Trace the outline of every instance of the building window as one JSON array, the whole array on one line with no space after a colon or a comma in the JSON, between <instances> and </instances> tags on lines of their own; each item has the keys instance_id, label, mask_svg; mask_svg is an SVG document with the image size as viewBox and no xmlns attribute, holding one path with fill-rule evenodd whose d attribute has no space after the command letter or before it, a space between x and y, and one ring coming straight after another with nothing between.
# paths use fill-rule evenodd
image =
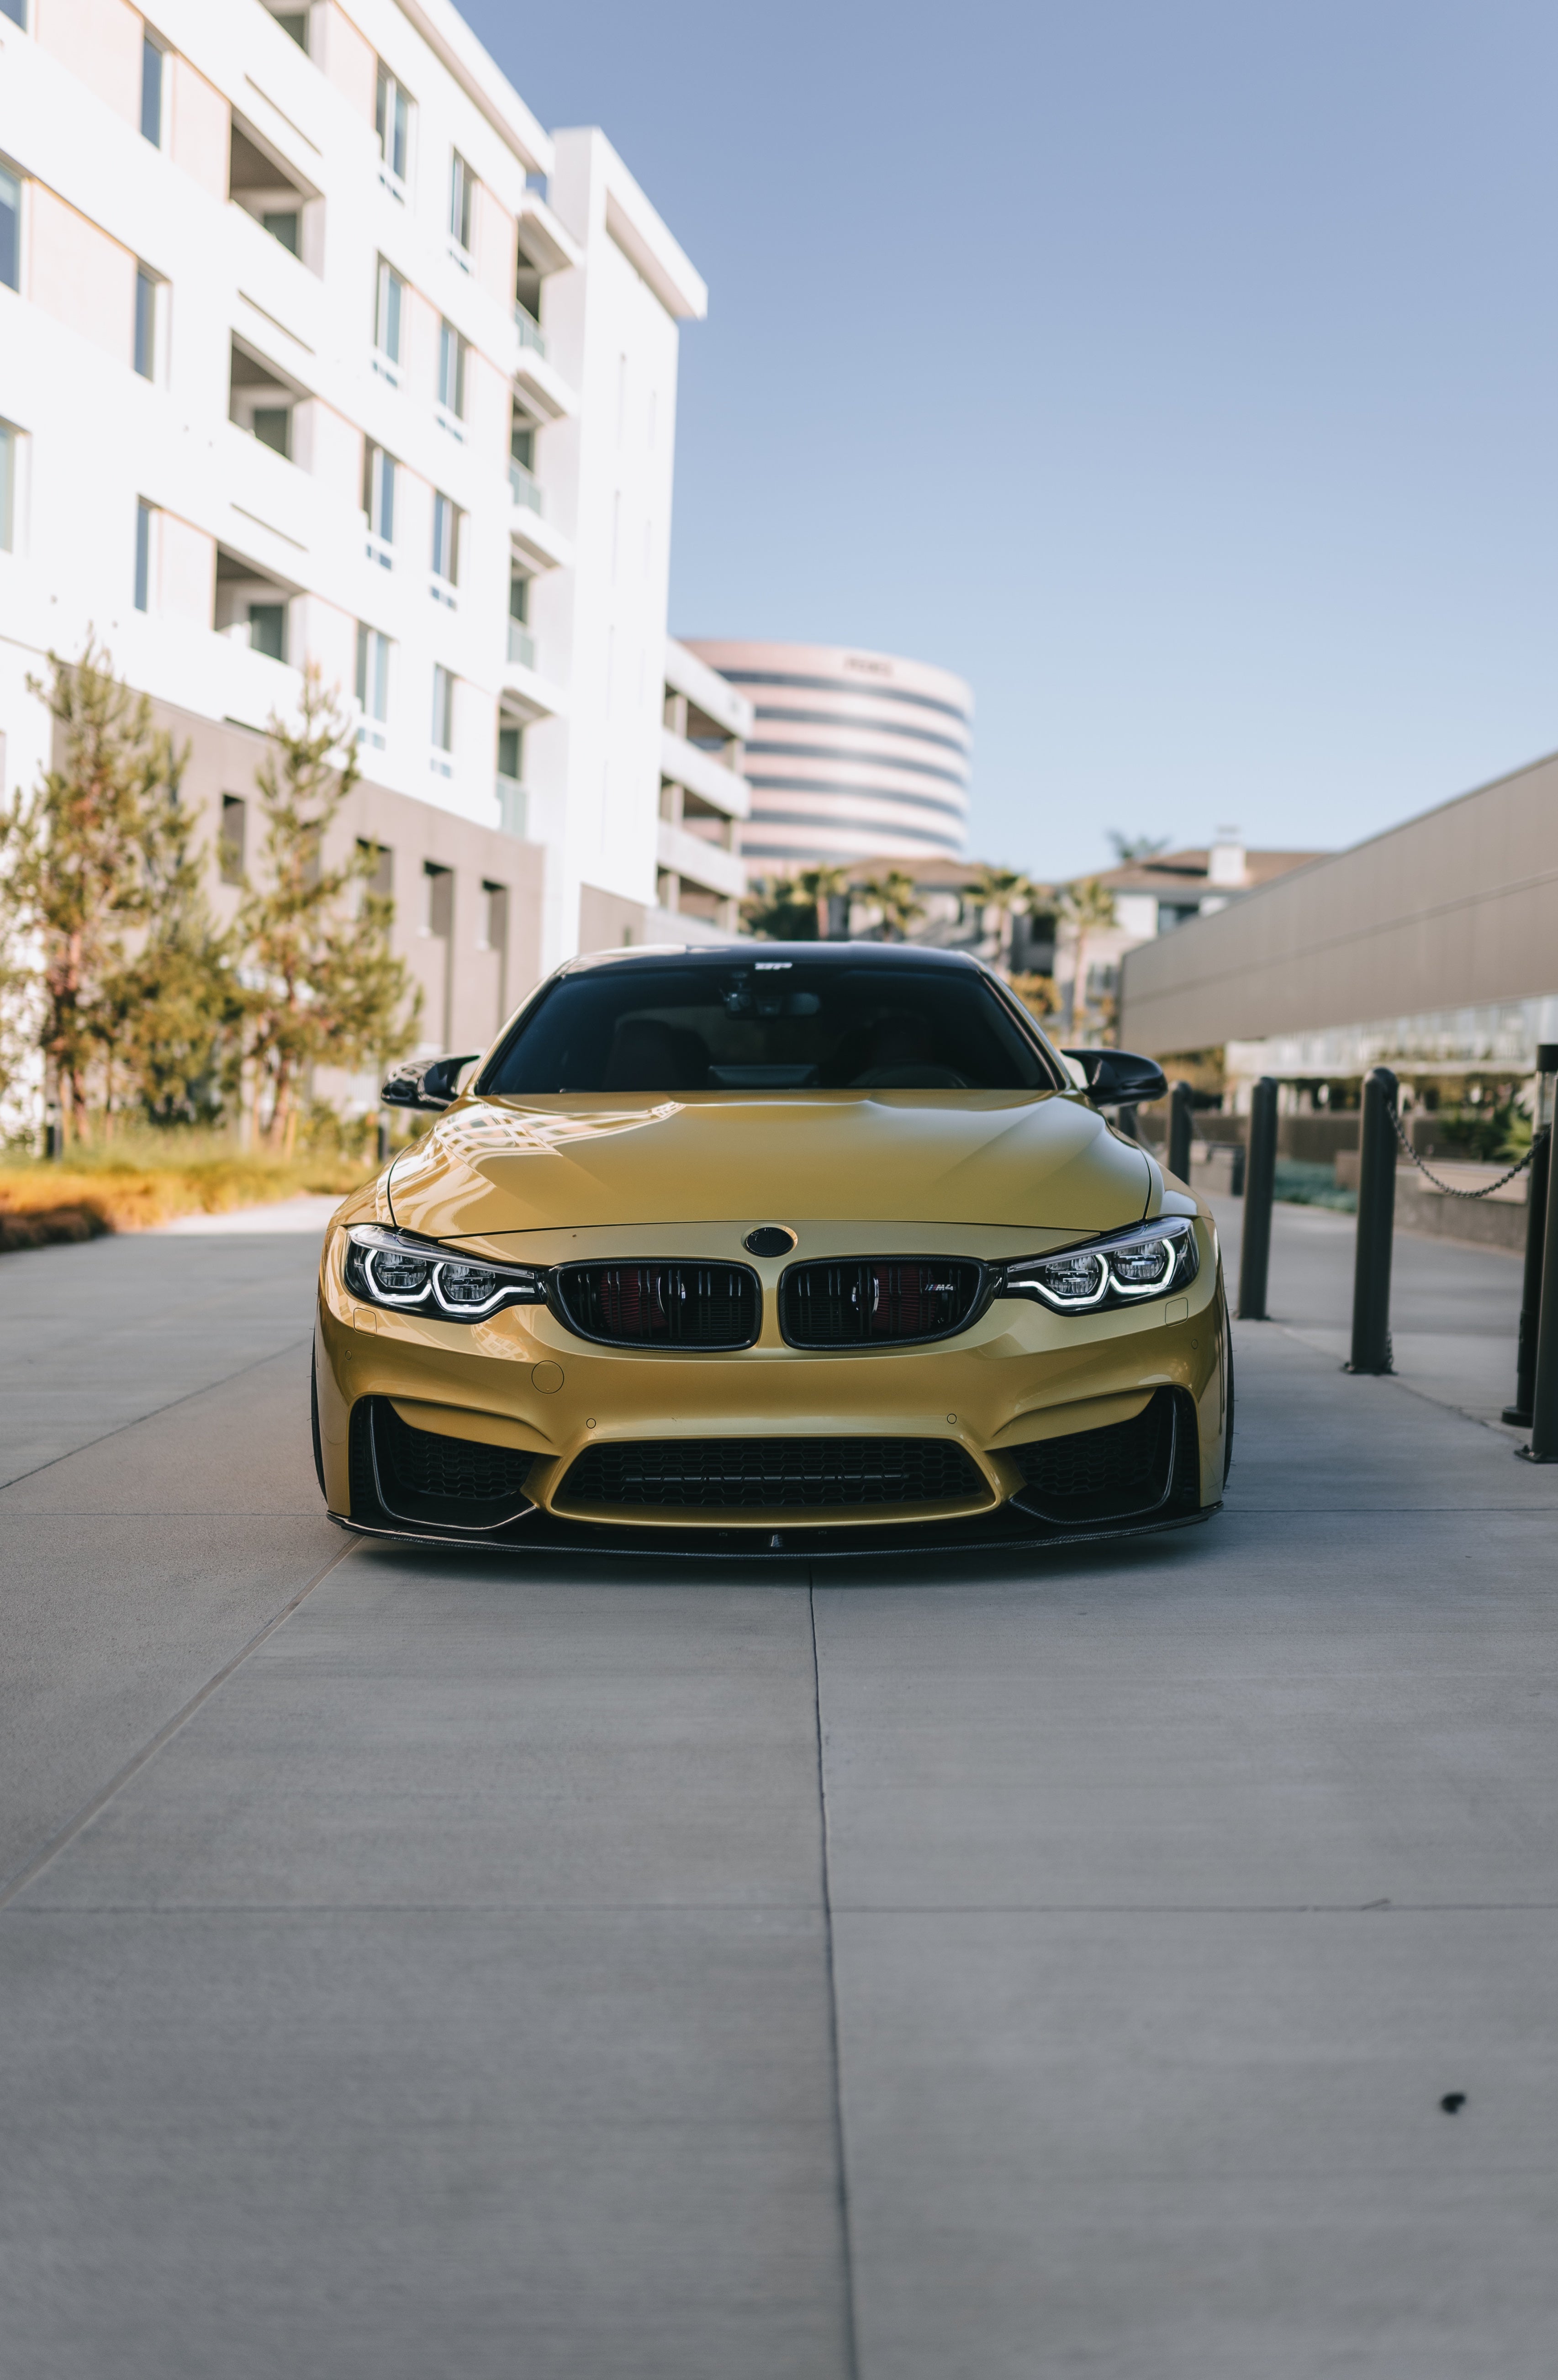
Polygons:
<instances>
[{"instance_id":1,"label":"building window","mask_svg":"<svg viewBox=\"0 0 1558 2380\"><path fill-rule=\"evenodd\" d=\"M457 421L464 419L467 342L447 320L441 322L437 393L438 402L444 412Z\"/></svg>"},{"instance_id":2,"label":"building window","mask_svg":"<svg viewBox=\"0 0 1558 2380\"><path fill-rule=\"evenodd\" d=\"M408 172L410 127L413 102L383 61L378 64L375 120L381 156L381 182L403 203Z\"/></svg>"},{"instance_id":3,"label":"building window","mask_svg":"<svg viewBox=\"0 0 1558 2380\"><path fill-rule=\"evenodd\" d=\"M500 723L497 734L497 774L516 785L523 782L523 729L518 723Z\"/></svg>"},{"instance_id":4,"label":"building window","mask_svg":"<svg viewBox=\"0 0 1558 2380\"><path fill-rule=\"evenodd\" d=\"M18 543L18 484L21 435L12 425L0 420L0 552L14 552Z\"/></svg>"},{"instance_id":5,"label":"building window","mask_svg":"<svg viewBox=\"0 0 1558 2380\"><path fill-rule=\"evenodd\" d=\"M456 152L452 154L449 230L451 238L464 258L469 257L471 245L473 206L476 178L464 159Z\"/></svg>"},{"instance_id":6,"label":"building window","mask_svg":"<svg viewBox=\"0 0 1558 2380\"><path fill-rule=\"evenodd\" d=\"M385 747L390 666L390 640L383 633L359 623L357 634L356 695L362 717L358 733L358 743L380 749Z\"/></svg>"},{"instance_id":7,"label":"building window","mask_svg":"<svg viewBox=\"0 0 1558 2380\"><path fill-rule=\"evenodd\" d=\"M508 887L493 881L483 880L481 885L482 900L481 928L479 947L501 953L506 949L508 916Z\"/></svg>"},{"instance_id":8,"label":"building window","mask_svg":"<svg viewBox=\"0 0 1558 2380\"><path fill-rule=\"evenodd\" d=\"M291 459L291 408L286 407L256 407L253 413L253 436L286 459Z\"/></svg>"},{"instance_id":9,"label":"building window","mask_svg":"<svg viewBox=\"0 0 1558 2380\"><path fill-rule=\"evenodd\" d=\"M448 868L428 860L423 867L424 894L423 932L429 936L447 941L452 936L453 917L454 871Z\"/></svg>"},{"instance_id":10,"label":"building window","mask_svg":"<svg viewBox=\"0 0 1558 2380\"><path fill-rule=\"evenodd\" d=\"M150 610L152 507L143 499L138 500L135 552L134 608L143 613Z\"/></svg>"},{"instance_id":11,"label":"building window","mask_svg":"<svg viewBox=\"0 0 1558 2380\"><path fill-rule=\"evenodd\" d=\"M442 600L453 604L453 590L458 584L460 513L450 498L441 492L434 492L432 569L435 584L432 592Z\"/></svg>"},{"instance_id":12,"label":"building window","mask_svg":"<svg viewBox=\"0 0 1558 2380\"><path fill-rule=\"evenodd\" d=\"M293 209L263 210L261 215L262 227L295 258L300 255L300 210Z\"/></svg>"},{"instance_id":13,"label":"building window","mask_svg":"<svg viewBox=\"0 0 1558 2380\"><path fill-rule=\"evenodd\" d=\"M452 774L452 756L454 746L455 678L444 665L435 665L433 673L432 738L433 748L432 765L436 772L446 776Z\"/></svg>"},{"instance_id":14,"label":"building window","mask_svg":"<svg viewBox=\"0 0 1558 2380\"><path fill-rule=\"evenodd\" d=\"M287 605L284 602L265 602L249 604L250 643L252 650L278 662L285 662L286 659Z\"/></svg>"},{"instance_id":15,"label":"building window","mask_svg":"<svg viewBox=\"0 0 1558 2380\"><path fill-rule=\"evenodd\" d=\"M386 261L381 258L378 262L375 312L375 366L395 384L398 385L397 372L384 370L386 365L398 366L401 360L404 308L405 280Z\"/></svg>"},{"instance_id":16,"label":"building window","mask_svg":"<svg viewBox=\"0 0 1558 2380\"><path fill-rule=\"evenodd\" d=\"M368 520L368 556L387 569L393 566L396 466L395 460L381 447L366 443L364 452L363 509Z\"/></svg>"},{"instance_id":17,"label":"building window","mask_svg":"<svg viewBox=\"0 0 1558 2380\"><path fill-rule=\"evenodd\" d=\"M0 0L0 15L8 18L25 30L26 27L26 0Z\"/></svg>"},{"instance_id":18,"label":"building window","mask_svg":"<svg viewBox=\"0 0 1558 2380\"><path fill-rule=\"evenodd\" d=\"M218 848L219 871L222 881L231 885L242 884L244 874L246 841L247 804L244 798L225 794L222 797Z\"/></svg>"},{"instance_id":19,"label":"building window","mask_svg":"<svg viewBox=\"0 0 1558 2380\"><path fill-rule=\"evenodd\" d=\"M387 901L393 897L393 849L368 838L359 837L357 846L364 869L363 888L366 894L375 899Z\"/></svg>"},{"instance_id":20,"label":"building window","mask_svg":"<svg viewBox=\"0 0 1558 2380\"><path fill-rule=\"evenodd\" d=\"M161 148L163 140L164 107L164 53L159 43L148 33L143 33L140 106L140 129L143 137L155 147Z\"/></svg>"},{"instance_id":21,"label":"building window","mask_svg":"<svg viewBox=\"0 0 1558 2380\"><path fill-rule=\"evenodd\" d=\"M308 55L310 48L310 10L307 6L300 8L294 6L274 5L274 0L265 0L268 9L280 28Z\"/></svg>"},{"instance_id":22,"label":"building window","mask_svg":"<svg viewBox=\"0 0 1558 2380\"><path fill-rule=\"evenodd\" d=\"M152 381L156 377L157 347L158 282L143 264L137 270L134 330L134 369L139 375Z\"/></svg>"},{"instance_id":23,"label":"building window","mask_svg":"<svg viewBox=\"0 0 1558 2380\"><path fill-rule=\"evenodd\" d=\"M18 291L19 285L20 239L19 236L20 186L18 178L0 166L0 285Z\"/></svg>"}]
</instances>

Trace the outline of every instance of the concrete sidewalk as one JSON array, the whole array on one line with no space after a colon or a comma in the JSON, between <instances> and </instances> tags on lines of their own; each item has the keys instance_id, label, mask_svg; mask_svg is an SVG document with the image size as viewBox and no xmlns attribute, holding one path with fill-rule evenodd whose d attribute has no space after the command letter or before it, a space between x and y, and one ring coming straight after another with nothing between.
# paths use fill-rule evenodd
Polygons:
<instances>
[{"instance_id":1,"label":"concrete sidewalk","mask_svg":"<svg viewBox=\"0 0 1558 2380\"><path fill-rule=\"evenodd\" d=\"M1509 1436L1398 1381L1347 1378L1327 1335L1345 1326L1352 1239L1278 1218L1272 1323L1237 1331L1242 1436L1224 1513L1200 1531L1056 1557L700 1572L635 1561L550 1570L356 1548L320 1517L308 1454L303 1361L310 1251L299 1241L164 1240L149 1271L102 1263L145 1241L6 1258L10 1336L54 1378L108 1351L76 1449L0 1491L0 1823L12 1877L58 1845L0 1913L0 2218L5 2364L22 2380L1548 2380L1558 2321L1558 1773L1553 1563L1558 1475L1515 1463ZM1398 1342L1418 1385L1491 1384L1519 1267L1485 1252L1424 1242L1398 1253Z\"/></svg>"},{"instance_id":2,"label":"concrete sidewalk","mask_svg":"<svg viewBox=\"0 0 1558 2380\"><path fill-rule=\"evenodd\" d=\"M1392 1272L1392 1338L1396 1376L1413 1390L1493 1425L1514 1396L1516 1333L1524 1254L1397 1230L1394 1245ZM1274 1207L1268 1309L1275 1321L1340 1366L1350 1354L1356 1218L1316 1207L1280 1204ZM1223 1240L1231 1305L1235 1305L1242 1232L1242 1201L1211 1199Z\"/></svg>"}]
</instances>

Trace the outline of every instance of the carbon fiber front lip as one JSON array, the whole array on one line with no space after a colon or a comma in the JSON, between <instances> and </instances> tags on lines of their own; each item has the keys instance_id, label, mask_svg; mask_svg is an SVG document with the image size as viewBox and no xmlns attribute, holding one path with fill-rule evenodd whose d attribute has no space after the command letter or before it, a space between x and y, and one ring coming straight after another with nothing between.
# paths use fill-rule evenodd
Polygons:
<instances>
[{"instance_id":1,"label":"carbon fiber front lip","mask_svg":"<svg viewBox=\"0 0 1558 2380\"><path fill-rule=\"evenodd\" d=\"M346 1532L378 1540L492 1554L570 1554L581 1557L607 1554L625 1559L812 1560L860 1561L870 1558L1050 1550L1147 1536L1198 1525L1222 1511L1222 1500L1196 1511L1128 1522L1035 1533L1029 1525L998 1534L990 1520L961 1524L974 1534L927 1536L921 1528L895 1536L892 1524L879 1531L858 1528L847 1533L856 1541L847 1546L817 1544L823 1530L720 1531L703 1528L684 1535L659 1528L636 1532L628 1524L598 1530L583 1524L561 1524L534 1507L537 1525L529 1529L523 1515L505 1534L456 1535L409 1526L389 1527L328 1513L329 1520ZM776 1535L781 1543L761 1542Z\"/></svg>"}]
</instances>

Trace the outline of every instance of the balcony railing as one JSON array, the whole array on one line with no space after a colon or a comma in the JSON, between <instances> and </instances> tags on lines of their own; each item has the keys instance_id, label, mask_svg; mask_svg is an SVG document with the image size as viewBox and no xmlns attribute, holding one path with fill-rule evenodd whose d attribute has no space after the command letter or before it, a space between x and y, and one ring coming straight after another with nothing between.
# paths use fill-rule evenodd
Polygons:
<instances>
[{"instance_id":1,"label":"balcony railing","mask_svg":"<svg viewBox=\"0 0 1558 2380\"><path fill-rule=\"evenodd\" d=\"M519 839L525 839L527 831L529 796L527 789L516 780L499 774L495 781L499 815L499 830Z\"/></svg>"},{"instance_id":2,"label":"balcony railing","mask_svg":"<svg viewBox=\"0 0 1558 2380\"><path fill-rule=\"evenodd\" d=\"M516 457L510 457L509 471L512 498L515 504L526 507L539 515L543 511L542 492L540 486L526 466Z\"/></svg>"},{"instance_id":3,"label":"balcony railing","mask_svg":"<svg viewBox=\"0 0 1558 2380\"><path fill-rule=\"evenodd\" d=\"M544 359L546 352L545 339L540 325L521 302L516 299L514 310L515 321L521 346L531 348Z\"/></svg>"},{"instance_id":4,"label":"balcony railing","mask_svg":"<svg viewBox=\"0 0 1558 2380\"><path fill-rule=\"evenodd\" d=\"M510 662L520 664L530 671L538 667L536 642L525 624L510 616L508 623L507 657Z\"/></svg>"}]
</instances>

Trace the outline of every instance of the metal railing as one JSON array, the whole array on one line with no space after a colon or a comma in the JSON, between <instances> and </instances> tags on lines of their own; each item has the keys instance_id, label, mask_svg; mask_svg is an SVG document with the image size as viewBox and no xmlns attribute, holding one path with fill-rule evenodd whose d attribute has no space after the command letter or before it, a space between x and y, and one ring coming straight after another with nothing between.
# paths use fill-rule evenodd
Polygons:
<instances>
[{"instance_id":1,"label":"metal railing","mask_svg":"<svg viewBox=\"0 0 1558 2380\"><path fill-rule=\"evenodd\" d=\"M508 621L507 657L510 663L517 663L533 671L538 667L536 641L524 623L511 617Z\"/></svg>"},{"instance_id":2,"label":"metal railing","mask_svg":"<svg viewBox=\"0 0 1558 2380\"><path fill-rule=\"evenodd\" d=\"M543 512L542 490L528 468L516 457L511 457L508 464L512 501L540 515Z\"/></svg>"},{"instance_id":3,"label":"metal railing","mask_svg":"<svg viewBox=\"0 0 1558 2380\"><path fill-rule=\"evenodd\" d=\"M519 839L526 839L528 825L529 795L527 788L517 781L499 773L494 781L499 812L499 830Z\"/></svg>"},{"instance_id":4,"label":"metal railing","mask_svg":"<svg viewBox=\"0 0 1558 2380\"><path fill-rule=\"evenodd\" d=\"M516 298L514 309L515 322L521 347L531 349L543 358L546 353L545 339L539 323L524 306Z\"/></svg>"}]
</instances>

